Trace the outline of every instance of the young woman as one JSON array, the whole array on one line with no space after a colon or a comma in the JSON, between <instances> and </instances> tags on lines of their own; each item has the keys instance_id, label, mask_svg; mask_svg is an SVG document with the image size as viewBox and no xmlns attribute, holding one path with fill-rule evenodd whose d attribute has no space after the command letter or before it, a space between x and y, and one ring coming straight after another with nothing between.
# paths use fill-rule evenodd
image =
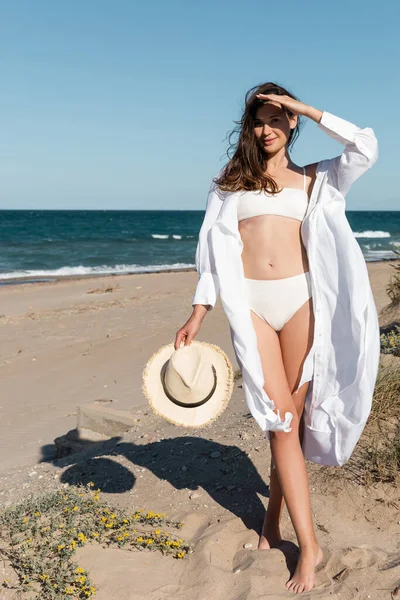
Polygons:
<instances>
[{"instance_id":1,"label":"young woman","mask_svg":"<svg viewBox=\"0 0 400 600\"><path fill-rule=\"evenodd\" d=\"M218 293L229 322L235 354L242 370L244 391L249 409L270 441L272 455L269 502L259 542L259 549L275 548L281 543L279 523L285 500L298 541L300 552L296 570L285 586L294 593L301 593L313 589L315 568L322 559L312 520L308 481L304 457L321 464L343 464L349 457L368 418L379 361L379 325L364 259L345 217L345 195L353 182L377 160L377 142L372 128L361 129L347 121L303 103L282 87L270 82L252 89L246 95L245 109L237 131L238 137L232 158L213 180L196 251L196 267L200 276L193 302L193 314L176 334L175 347L190 343L199 331L206 312L214 307ZM346 146L342 155L300 168L291 159L289 150L298 135L302 116L311 119L323 130Z\"/></svg>"}]
</instances>

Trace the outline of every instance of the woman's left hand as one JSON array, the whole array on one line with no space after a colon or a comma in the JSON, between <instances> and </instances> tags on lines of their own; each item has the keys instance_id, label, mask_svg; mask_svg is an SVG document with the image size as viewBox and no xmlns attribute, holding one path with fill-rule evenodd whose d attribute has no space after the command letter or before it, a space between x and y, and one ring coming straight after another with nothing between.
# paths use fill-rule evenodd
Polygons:
<instances>
[{"instance_id":1,"label":"woman's left hand","mask_svg":"<svg viewBox=\"0 0 400 600\"><path fill-rule=\"evenodd\" d=\"M268 101L269 100L274 102L279 103L290 110L293 114L298 115L303 115L308 116L307 113L310 107L304 103L296 100L291 97L287 95L269 94L257 94L257 98Z\"/></svg>"}]
</instances>

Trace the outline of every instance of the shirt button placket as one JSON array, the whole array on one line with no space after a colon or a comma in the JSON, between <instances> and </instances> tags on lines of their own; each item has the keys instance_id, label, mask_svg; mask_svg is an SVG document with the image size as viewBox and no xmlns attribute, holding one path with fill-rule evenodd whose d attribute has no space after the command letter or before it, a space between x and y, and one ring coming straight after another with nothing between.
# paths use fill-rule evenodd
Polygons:
<instances>
[{"instance_id":1,"label":"shirt button placket","mask_svg":"<svg viewBox=\"0 0 400 600\"><path fill-rule=\"evenodd\" d=\"M315 322L316 332L318 337L317 342L316 361L315 359L316 370L315 374L316 378L316 392L318 388L319 390L320 378L321 375L320 370L321 363L320 356L321 358L321 353L319 349L321 345L321 337L322 335L320 323L320 308L318 305L315 309L315 312L319 314L316 315Z\"/></svg>"}]
</instances>

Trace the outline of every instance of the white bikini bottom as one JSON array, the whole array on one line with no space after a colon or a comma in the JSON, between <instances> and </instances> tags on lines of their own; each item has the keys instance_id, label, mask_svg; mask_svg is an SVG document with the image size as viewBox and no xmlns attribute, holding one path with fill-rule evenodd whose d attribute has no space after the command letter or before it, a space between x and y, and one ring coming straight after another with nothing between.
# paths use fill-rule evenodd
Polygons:
<instances>
[{"instance_id":1,"label":"white bikini bottom","mask_svg":"<svg viewBox=\"0 0 400 600\"><path fill-rule=\"evenodd\" d=\"M280 331L283 327L296 312L312 295L310 277L309 271L291 277L272 280L262 280L245 278L246 285L250 309L271 326L276 331Z\"/></svg>"}]
</instances>

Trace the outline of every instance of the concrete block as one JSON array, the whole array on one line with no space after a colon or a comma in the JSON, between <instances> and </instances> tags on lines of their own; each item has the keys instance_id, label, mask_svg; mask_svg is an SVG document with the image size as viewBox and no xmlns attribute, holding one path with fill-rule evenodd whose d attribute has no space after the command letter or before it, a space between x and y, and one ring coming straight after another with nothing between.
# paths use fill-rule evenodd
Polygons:
<instances>
[{"instance_id":1,"label":"concrete block","mask_svg":"<svg viewBox=\"0 0 400 600\"><path fill-rule=\"evenodd\" d=\"M77 407L77 426L79 430L84 429L111 437L124 433L133 427L137 424L137 419L134 414L127 411L120 411L96 402L86 405L81 405Z\"/></svg>"}]
</instances>

